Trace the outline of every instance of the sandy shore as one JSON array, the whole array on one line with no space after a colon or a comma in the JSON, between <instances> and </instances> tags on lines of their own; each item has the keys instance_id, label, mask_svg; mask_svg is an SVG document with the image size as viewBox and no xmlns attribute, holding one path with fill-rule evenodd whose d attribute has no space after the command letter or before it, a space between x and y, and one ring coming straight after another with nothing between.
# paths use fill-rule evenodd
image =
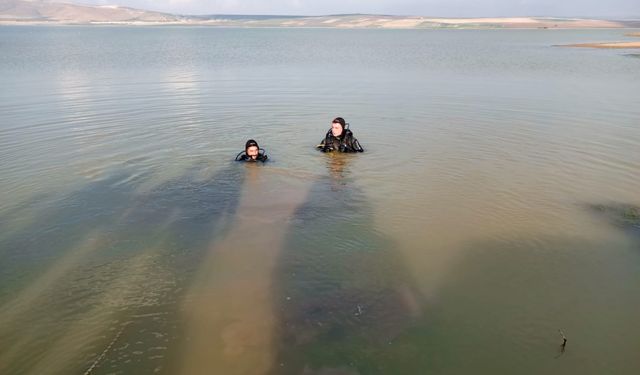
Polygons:
<instances>
[{"instance_id":1,"label":"sandy shore","mask_svg":"<svg viewBox=\"0 0 640 375\"><path fill-rule=\"evenodd\" d=\"M565 47L574 47L589 48L612 49L631 49L640 48L640 41L636 42L616 42L594 43L589 43L577 44L565 45Z\"/></svg>"},{"instance_id":2,"label":"sandy shore","mask_svg":"<svg viewBox=\"0 0 640 375\"><path fill-rule=\"evenodd\" d=\"M600 42L584 43L565 45L561 45L564 47L594 48L605 49L633 49L640 48L640 41L627 41L621 42ZM640 37L640 32L633 32L625 34L627 36L636 37Z\"/></svg>"}]
</instances>

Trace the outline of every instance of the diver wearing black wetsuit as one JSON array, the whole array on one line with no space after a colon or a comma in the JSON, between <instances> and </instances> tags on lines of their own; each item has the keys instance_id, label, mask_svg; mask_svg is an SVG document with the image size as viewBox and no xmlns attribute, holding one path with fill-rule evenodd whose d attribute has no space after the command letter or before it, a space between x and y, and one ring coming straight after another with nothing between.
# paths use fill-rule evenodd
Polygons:
<instances>
[{"instance_id":1,"label":"diver wearing black wetsuit","mask_svg":"<svg viewBox=\"0 0 640 375\"><path fill-rule=\"evenodd\" d=\"M325 137L317 147L319 149L324 152L330 152L335 151L347 153L360 152L364 151L362 147L351 131L346 128L346 124L344 118L338 117L332 121L332 128L326 133Z\"/></svg>"},{"instance_id":2,"label":"diver wearing black wetsuit","mask_svg":"<svg viewBox=\"0 0 640 375\"><path fill-rule=\"evenodd\" d=\"M245 146L245 150L241 152L237 155L235 159L236 161L253 162L265 162L269 159L264 149L261 149L255 140L251 139L246 142Z\"/></svg>"}]
</instances>

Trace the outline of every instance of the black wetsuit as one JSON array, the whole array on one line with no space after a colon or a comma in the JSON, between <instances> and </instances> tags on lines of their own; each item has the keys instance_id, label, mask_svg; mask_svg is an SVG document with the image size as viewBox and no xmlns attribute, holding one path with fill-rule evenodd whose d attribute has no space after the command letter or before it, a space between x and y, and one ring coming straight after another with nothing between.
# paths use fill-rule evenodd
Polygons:
<instances>
[{"instance_id":1,"label":"black wetsuit","mask_svg":"<svg viewBox=\"0 0 640 375\"><path fill-rule=\"evenodd\" d=\"M237 155L235 160L237 161L250 162L256 162L260 161L261 162L265 162L268 160L268 156L261 150L256 159L253 159L247 155L244 151Z\"/></svg>"},{"instance_id":2,"label":"black wetsuit","mask_svg":"<svg viewBox=\"0 0 640 375\"><path fill-rule=\"evenodd\" d=\"M340 137L336 137L332 134L331 130L328 131L325 137L322 141L318 147L321 151L326 152L336 151L348 153L353 152L362 152L364 151L362 147L358 141L353 135L353 134L349 129L345 129Z\"/></svg>"}]
</instances>

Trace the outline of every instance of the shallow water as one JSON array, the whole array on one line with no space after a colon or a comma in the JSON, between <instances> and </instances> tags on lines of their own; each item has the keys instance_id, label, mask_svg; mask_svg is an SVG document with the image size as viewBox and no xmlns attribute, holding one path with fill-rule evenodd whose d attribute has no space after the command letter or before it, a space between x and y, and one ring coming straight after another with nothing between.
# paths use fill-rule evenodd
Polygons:
<instances>
[{"instance_id":1,"label":"shallow water","mask_svg":"<svg viewBox=\"0 0 640 375\"><path fill-rule=\"evenodd\" d=\"M159 27L0 27L0 330L0 373L162 373L289 374L526 373L636 374L639 370L640 230L632 207L640 205L640 69L632 51L572 49L554 45L632 39L620 30L348 30L231 29ZM323 155L313 149L337 114L345 117L367 151L360 155ZM267 148L271 161L265 165L240 165L231 160L250 136ZM569 340L561 353L559 328Z\"/></svg>"}]
</instances>

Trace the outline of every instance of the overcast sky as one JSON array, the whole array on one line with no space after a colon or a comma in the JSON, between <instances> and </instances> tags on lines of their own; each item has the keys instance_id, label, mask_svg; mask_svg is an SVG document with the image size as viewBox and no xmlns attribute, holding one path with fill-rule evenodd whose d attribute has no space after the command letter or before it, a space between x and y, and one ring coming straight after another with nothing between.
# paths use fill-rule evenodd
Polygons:
<instances>
[{"instance_id":1,"label":"overcast sky","mask_svg":"<svg viewBox=\"0 0 640 375\"><path fill-rule=\"evenodd\" d=\"M267 14L290 15L319 15L353 13L361 13L455 17L475 17L510 16L576 16L640 18L640 0L70 0L77 3L87 4L118 5L144 9L184 14Z\"/></svg>"}]
</instances>

